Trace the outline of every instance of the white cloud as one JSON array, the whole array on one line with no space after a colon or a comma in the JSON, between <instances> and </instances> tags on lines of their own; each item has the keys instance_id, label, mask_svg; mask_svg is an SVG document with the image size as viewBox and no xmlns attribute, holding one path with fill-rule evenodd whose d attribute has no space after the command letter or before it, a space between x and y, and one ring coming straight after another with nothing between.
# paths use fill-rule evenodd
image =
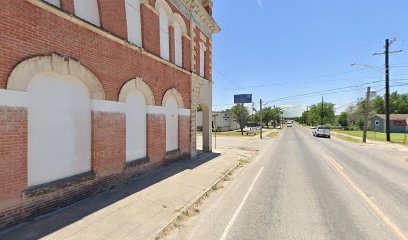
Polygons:
<instances>
[{"instance_id":1,"label":"white cloud","mask_svg":"<svg viewBox=\"0 0 408 240\"><path fill-rule=\"evenodd\" d=\"M263 10L263 5L262 0L257 0L258 5L261 10Z\"/></svg>"}]
</instances>

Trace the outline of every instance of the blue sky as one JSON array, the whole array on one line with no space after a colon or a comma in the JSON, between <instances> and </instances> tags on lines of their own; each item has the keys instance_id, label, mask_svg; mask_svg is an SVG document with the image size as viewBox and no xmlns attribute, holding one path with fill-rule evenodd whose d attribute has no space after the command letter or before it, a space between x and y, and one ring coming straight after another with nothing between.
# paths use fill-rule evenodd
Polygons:
<instances>
[{"instance_id":1,"label":"blue sky","mask_svg":"<svg viewBox=\"0 0 408 240\"><path fill-rule=\"evenodd\" d=\"M396 38L396 42L392 45L391 50L404 49L401 53L391 55L391 82L391 86L408 83L408 0L320 0L300 1L244 0L236 1L214 0L213 16L223 30L213 36L213 110L220 110L230 108L233 101L233 94L252 93L254 101L258 103L261 97L270 106L284 106L287 115L296 115L305 110L306 106L321 101L321 95L315 94L311 96L288 99L276 99L343 87L343 91L324 95L325 100L336 104L339 112L359 97L363 97L367 86L371 86L375 91L384 88L384 75L380 72L384 64L384 56L372 56L373 52L382 52L385 38ZM392 87L391 91L408 92L408 85ZM378 70L360 66L350 66L351 62L379 67ZM350 86L361 86L354 88L344 88Z\"/></svg>"}]
</instances>

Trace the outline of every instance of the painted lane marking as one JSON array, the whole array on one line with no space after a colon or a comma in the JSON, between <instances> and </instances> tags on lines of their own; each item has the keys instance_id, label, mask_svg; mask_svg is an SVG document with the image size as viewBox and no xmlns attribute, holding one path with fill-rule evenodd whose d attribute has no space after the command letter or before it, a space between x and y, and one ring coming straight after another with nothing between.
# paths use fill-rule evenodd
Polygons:
<instances>
[{"instance_id":1,"label":"painted lane marking","mask_svg":"<svg viewBox=\"0 0 408 240\"><path fill-rule=\"evenodd\" d=\"M361 197L368 205L378 216L383 222L386 226L388 226L397 237L401 240L408 240L406 236L392 220L387 216L384 213L354 182L346 175L342 166L333 158L325 154L327 162L340 174L343 178Z\"/></svg>"},{"instance_id":2,"label":"painted lane marking","mask_svg":"<svg viewBox=\"0 0 408 240\"><path fill-rule=\"evenodd\" d=\"M243 207L249 196L249 195L258 179L264 168L265 167L261 167L261 168L253 181L244 197L241 202L239 206L234 213L234 214L230 220L223 233L221 237L220 236L220 240L225 240L227 236L230 229L236 220L239 214Z\"/></svg>"}]
</instances>

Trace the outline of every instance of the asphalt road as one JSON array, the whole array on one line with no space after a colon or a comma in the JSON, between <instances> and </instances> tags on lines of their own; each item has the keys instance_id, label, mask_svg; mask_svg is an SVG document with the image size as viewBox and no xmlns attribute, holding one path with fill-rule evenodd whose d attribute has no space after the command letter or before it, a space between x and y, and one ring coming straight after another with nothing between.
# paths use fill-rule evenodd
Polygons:
<instances>
[{"instance_id":1,"label":"asphalt road","mask_svg":"<svg viewBox=\"0 0 408 240\"><path fill-rule=\"evenodd\" d=\"M166 238L171 239L311 239L382 239L391 239L404 240L408 239L408 164L403 160L408 157L408 152L403 153L394 151L390 148L378 149L341 141L336 139L318 138L312 137L311 130L296 126L286 129L279 138L271 141L261 154L233 177L224 188L208 199L202 208L200 214L188 220L180 230L175 230Z\"/></svg>"}]
</instances>

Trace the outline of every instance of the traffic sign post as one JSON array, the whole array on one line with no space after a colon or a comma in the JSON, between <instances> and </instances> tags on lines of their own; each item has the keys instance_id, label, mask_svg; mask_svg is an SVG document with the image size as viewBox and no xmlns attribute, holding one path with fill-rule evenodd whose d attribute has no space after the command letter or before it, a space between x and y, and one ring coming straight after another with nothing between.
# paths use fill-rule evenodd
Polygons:
<instances>
[{"instance_id":1,"label":"traffic sign post","mask_svg":"<svg viewBox=\"0 0 408 240\"><path fill-rule=\"evenodd\" d=\"M247 103L252 103L252 94L237 94L239 95L234 95L234 103L237 104L241 104L241 133L243 136L244 121L245 123L244 114L244 104Z\"/></svg>"}]
</instances>

